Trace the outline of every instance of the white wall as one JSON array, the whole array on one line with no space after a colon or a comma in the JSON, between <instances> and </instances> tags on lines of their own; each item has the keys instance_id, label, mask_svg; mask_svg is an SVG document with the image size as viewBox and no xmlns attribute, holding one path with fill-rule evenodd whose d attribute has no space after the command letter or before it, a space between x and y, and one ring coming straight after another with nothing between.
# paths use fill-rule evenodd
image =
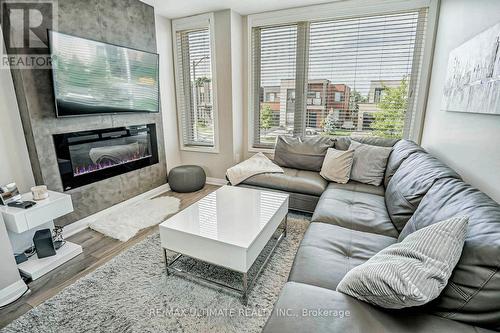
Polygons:
<instances>
[{"instance_id":1,"label":"white wall","mask_svg":"<svg viewBox=\"0 0 500 333\"><path fill-rule=\"evenodd\" d=\"M28 155L27 147L23 131L19 112L10 70L4 69L0 69L0 184L5 184L13 181L17 183L18 187L21 192L27 192L35 183Z\"/></svg>"},{"instance_id":2,"label":"white wall","mask_svg":"<svg viewBox=\"0 0 500 333\"><path fill-rule=\"evenodd\" d=\"M7 235L7 231L1 215L0 218L0 266L1 270L0 279L0 305L4 305L4 303L9 303L27 288L22 281L13 255L13 251L10 245L9 239Z\"/></svg>"},{"instance_id":3,"label":"white wall","mask_svg":"<svg viewBox=\"0 0 500 333\"><path fill-rule=\"evenodd\" d=\"M181 150L180 154L182 164L195 164L203 167L209 177L224 179L226 170L242 159L242 139L234 139L242 134L243 119L242 100L241 59L241 41L237 39L241 36L241 16L230 9L214 12L215 59L216 69L218 126L219 146L219 153L198 152Z\"/></svg>"},{"instance_id":4,"label":"white wall","mask_svg":"<svg viewBox=\"0 0 500 333\"><path fill-rule=\"evenodd\" d=\"M172 31L171 20L156 14L155 20L156 24L157 52L159 53L160 79L160 93L164 132L164 136L167 166L167 171L181 164L181 158L179 149L179 145L177 121L175 91L175 86L173 60L172 39Z\"/></svg>"},{"instance_id":5,"label":"white wall","mask_svg":"<svg viewBox=\"0 0 500 333\"><path fill-rule=\"evenodd\" d=\"M231 10L231 66L232 98L233 120L233 163L238 163L244 159L243 153L244 147L244 128L243 130L244 123L243 94L244 96L243 83L244 78L243 69L243 20L242 16Z\"/></svg>"},{"instance_id":6,"label":"white wall","mask_svg":"<svg viewBox=\"0 0 500 333\"><path fill-rule=\"evenodd\" d=\"M490 115L448 112L440 109L443 87L446 76L448 58L450 51L482 31L499 22L500 18L500 0L483 0L479 1L461 0L441 0L441 4L432 71L422 143L423 147L456 170L465 180L486 193L500 203L500 115Z\"/></svg>"}]
</instances>

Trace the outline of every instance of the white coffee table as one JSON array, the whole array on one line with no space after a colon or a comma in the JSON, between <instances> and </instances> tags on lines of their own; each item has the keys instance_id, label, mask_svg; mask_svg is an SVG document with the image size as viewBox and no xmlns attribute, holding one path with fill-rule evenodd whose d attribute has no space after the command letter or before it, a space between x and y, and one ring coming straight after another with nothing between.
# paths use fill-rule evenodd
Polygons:
<instances>
[{"instance_id":1,"label":"white coffee table","mask_svg":"<svg viewBox=\"0 0 500 333\"><path fill-rule=\"evenodd\" d=\"M241 289L198 275L194 277L240 292L246 304L248 291L286 233L289 195L281 193L229 186L223 186L162 223L159 227L166 268L167 276L172 272L194 276L189 272L173 266L181 256L186 256L242 273L243 288ZM283 221L284 227L273 247L251 281L248 281L248 272L258 256L275 233ZM179 253L170 263L167 259L167 251Z\"/></svg>"}]
</instances>

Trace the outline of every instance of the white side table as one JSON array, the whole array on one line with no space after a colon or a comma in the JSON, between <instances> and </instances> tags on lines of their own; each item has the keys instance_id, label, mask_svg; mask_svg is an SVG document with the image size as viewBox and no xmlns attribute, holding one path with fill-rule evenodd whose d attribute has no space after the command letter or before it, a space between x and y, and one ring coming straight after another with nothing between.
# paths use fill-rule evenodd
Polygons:
<instances>
[{"instance_id":1,"label":"white side table","mask_svg":"<svg viewBox=\"0 0 500 333\"><path fill-rule=\"evenodd\" d=\"M25 209L4 206L0 206L0 213L2 214L6 227L13 242L13 238L32 238L35 231L41 228L53 228L53 221L54 219L65 215L73 211L73 207L70 195L53 191L49 191L49 196L46 200L37 201L35 206ZM18 267L22 274L35 280L69 260L82 253L82 246L67 241L57 252L54 256L38 259L36 254L32 256L26 261L18 265ZM22 194L22 199L33 201L31 193Z\"/></svg>"}]
</instances>

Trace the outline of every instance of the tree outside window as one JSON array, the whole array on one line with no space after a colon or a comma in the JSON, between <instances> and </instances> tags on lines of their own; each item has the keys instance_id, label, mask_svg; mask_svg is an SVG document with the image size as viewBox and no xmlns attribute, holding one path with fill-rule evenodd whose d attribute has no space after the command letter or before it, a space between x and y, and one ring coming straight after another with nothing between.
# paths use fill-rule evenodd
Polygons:
<instances>
[{"instance_id":1,"label":"tree outside window","mask_svg":"<svg viewBox=\"0 0 500 333\"><path fill-rule=\"evenodd\" d=\"M264 131L268 130L272 127L272 123L273 113L269 105L265 105L262 109L260 113L260 128L265 130Z\"/></svg>"},{"instance_id":2,"label":"tree outside window","mask_svg":"<svg viewBox=\"0 0 500 333\"><path fill-rule=\"evenodd\" d=\"M408 83L405 77L403 78L399 86L394 88L384 86L384 92L381 97L380 101L376 106L381 110L374 113L374 120L371 124L371 128L373 129L373 135L388 138L403 138L403 133L405 118L405 114L408 107Z\"/></svg>"}]
</instances>

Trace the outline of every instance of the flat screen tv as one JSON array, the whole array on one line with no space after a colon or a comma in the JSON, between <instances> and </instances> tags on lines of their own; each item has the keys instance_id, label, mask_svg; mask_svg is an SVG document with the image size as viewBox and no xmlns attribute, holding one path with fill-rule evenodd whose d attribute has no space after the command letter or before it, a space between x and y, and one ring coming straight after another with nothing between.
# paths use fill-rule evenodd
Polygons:
<instances>
[{"instance_id":1,"label":"flat screen tv","mask_svg":"<svg viewBox=\"0 0 500 333\"><path fill-rule=\"evenodd\" d=\"M49 31L49 43L52 62L52 73L57 117L77 116L103 114L113 114L135 112L159 112L159 63L158 54L133 49L77 37L54 31Z\"/></svg>"}]
</instances>

